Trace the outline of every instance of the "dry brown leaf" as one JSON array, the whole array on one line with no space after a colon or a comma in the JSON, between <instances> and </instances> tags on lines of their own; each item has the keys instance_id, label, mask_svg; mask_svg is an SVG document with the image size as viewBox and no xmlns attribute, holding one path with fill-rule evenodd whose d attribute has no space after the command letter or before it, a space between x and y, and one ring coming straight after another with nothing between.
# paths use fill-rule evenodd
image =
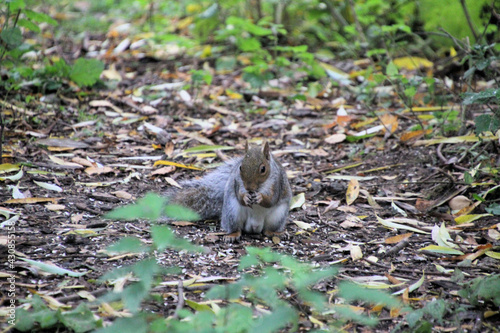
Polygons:
<instances>
[{"instance_id":1,"label":"dry brown leaf","mask_svg":"<svg viewBox=\"0 0 500 333\"><path fill-rule=\"evenodd\" d=\"M385 239L385 243L388 244L393 244L398 243L403 240L409 238L414 234L412 233L404 233L406 234L401 234L396 236L390 237Z\"/></svg>"},{"instance_id":2,"label":"dry brown leaf","mask_svg":"<svg viewBox=\"0 0 500 333\"><path fill-rule=\"evenodd\" d=\"M394 277L388 273L383 274L386 276L390 283L391 282L393 284L398 285L403 283L403 282Z\"/></svg>"},{"instance_id":3,"label":"dry brown leaf","mask_svg":"<svg viewBox=\"0 0 500 333\"><path fill-rule=\"evenodd\" d=\"M363 254L361 249L359 246L355 245L353 245L350 250L350 254L353 261L356 261L362 258L363 258Z\"/></svg>"},{"instance_id":4,"label":"dry brown leaf","mask_svg":"<svg viewBox=\"0 0 500 333\"><path fill-rule=\"evenodd\" d=\"M357 179L351 179L348 185L348 187L346 193L346 201L347 205L351 205L357 198L359 194L360 188L359 183Z\"/></svg>"},{"instance_id":5,"label":"dry brown leaf","mask_svg":"<svg viewBox=\"0 0 500 333\"><path fill-rule=\"evenodd\" d=\"M387 129L389 129L391 133L393 133L397 130L398 126L398 117L390 114L388 113L384 113L380 118L384 126L384 131Z\"/></svg>"},{"instance_id":6,"label":"dry brown leaf","mask_svg":"<svg viewBox=\"0 0 500 333\"><path fill-rule=\"evenodd\" d=\"M407 132L403 133L400 138L401 141L406 142L412 140L420 139L421 138L425 135L429 134L433 131L429 129L430 130L419 130Z\"/></svg>"},{"instance_id":7,"label":"dry brown leaf","mask_svg":"<svg viewBox=\"0 0 500 333\"><path fill-rule=\"evenodd\" d=\"M339 134L334 134L324 139L325 142L329 144L334 144L339 143L345 141L346 137L346 135L341 133L337 133Z\"/></svg>"},{"instance_id":8,"label":"dry brown leaf","mask_svg":"<svg viewBox=\"0 0 500 333\"><path fill-rule=\"evenodd\" d=\"M110 192L117 197L122 199L129 200L133 199L133 195L125 191L120 190L118 191Z\"/></svg>"},{"instance_id":9,"label":"dry brown leaf","mask_svg":"<svg viewBox=\"0 0 500 333\"><path fill-rule=\"evenodd\" d=\"M55 156L49 155L49 159L53 162L59 165L69 166L71 167L82 168L84 167L80 164L72 162L69 162Z\"/></svg>"},{"instance_id":10,"label":"dry brown leaf","mask_svg":"<svg viewBox=\"0 0 500 333\"><path fill-rule=\"evenodd\" d=\"M171 173L175 171L176 169L176 167L174 166L167 166L158 169L152 172L151 175L163 175Z\"/></svg>"},{"instance_id":11,"label":"dry brown leaf","mask_svg":"<svg viewBox=\"0 0 500 333\"><path fill-rule=\"evenodd\" d=\"M31 197L33 198L16 199L12 199L2 202L5 204L30 204L46 202L51 202L55 204L57 203L57 201L62 199L64 198L47 198L35 197Z\"/></svg>"},{"instance_id":12,"label":"dry brown leaf","mask_svg":"<svg viewBox=\"0 0 500 333\"><path fill-rule=\"evenodd\" d=\"M86 159L79 157L74 157L73 159L72 157L72 162L85 166L90 167L96 166L96 164Z\"/></svg>"},{"instance_id":13,"label":"dry brown leaf","mask_svg":"<svg viewBox=\"0 0 500 333\"><path fill-rule=\"evenodd\" d=\"M112 168L104 166L105 167L89 167L85 169L85 172L90 175L97 174L102 174L109 173L114 171Z\"/></svg>"},{"instance_id":14,"label":"dry brown leaf","mask_svg":"<svg viewBox=\"0 0 500 333\"><path fill-rule=\"evenodd\" d=\"M337 210L348 213L356 213L357 211L357 209L353 206L340 206L342 207L338 207Z\"/></svg>"},{"instance_id":15,"label":"dry brown leaf","mask_svg":"<svg viewBox=\"0 0 500 333\"><path fill-rule=\"evenodd\" d=\"M471 202L468 198L462 195L458 195L450 200L448 203L448 204L453 211L459 211L465 208L470 206Z\"/></svg>"},{"instance_id":16,"label":"dry brown leaf","mask_svg":"<svg viewBox=\"0 0 500 333\"><path fill-rule=\"evenodd\" d=\"M67 207L65 205L59 204L48 204L44 206L49 210L54 211L58 211L63 210Z\"/></svg>"},{"instance_id":17,"label":"dry brown leaf","mask_svg":"<svg viewBox=\"0 0 500 333\"><path fill-rule=\"evenodd\" d=\"M79 213L81 214L76 214L71 216L71 222L75 224L78 224L81 220L82 222L83 217L83 214Z\"/></svg>"},{"instance_id":18,"label":"dry brown leaf","mask_svg":"<svg viewBox=\"0 0 500 333\"><path fill-rule=\"evenodd\" d=\"M171 222L172 225L179 226L189 226L197 224L192 222L186 221L175 221Z\"/></svg>"}]
</instances>

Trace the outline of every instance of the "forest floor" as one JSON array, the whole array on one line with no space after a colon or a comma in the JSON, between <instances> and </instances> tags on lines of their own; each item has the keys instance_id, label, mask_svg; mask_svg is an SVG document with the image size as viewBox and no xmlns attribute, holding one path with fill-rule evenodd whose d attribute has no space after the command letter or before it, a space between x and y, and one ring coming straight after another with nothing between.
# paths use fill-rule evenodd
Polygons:
<instances>
[{"instance_id":1,"label":"forest floor","mask_svg":"<svg viewBox=\"0 0 500 333\"><path fill-rule=\"evenodd\" d=\"M401 134L420 121L413 113L401 112L402 106L396 101L384 109L391 118L386 123L397 122L397 130L390 134L385 132L350 143L341 135L369 127L355 127L372 113L347 90L333 87L321 97L289 102L284 88L245 93L241 98L225 95L225 99L208 96L218 94L217 89L245 90L238 72L215 77L210 89L203 87L181 94L172 82L186 82L189 73L180 69L184 58L159 61L123 59L115 62L122 79L113 89L94 89L82 95L68 90L48 94L42 99L6 109L15 120L5 128L4 163L22 163L23 177L18 180L4 180L5 185L14 185L29 200L13 201L12 187L2 186L0 190L1 205L20 217L15 226L17 257L53 264L76 272L89 271L86 275L77 278L47 273L19 259L15 261L17 297L24 298L34 293L49 296L65 304L74 305L83 300L76 293L83 290L100 296L107 287L94 281L112 269L137 260L136 256L112 257L103 250L124 236L137 236L147 243L151 241L148 221L115 221L104 219L103 215L116 207L131 203L150 192L162 193L175 182L201 176L204 172L171 166L153 166L156 160L165 160L211 168L226 158L242 155L245 140L255 144L267 140L288 174L294 195L305 194L305 203L291 211L286 231L289 237L278 240L244 234L240 243L228 244L222 241L223 232L218 221L192 222L178 221L169 223L177 234L205 248L205 253L194 254L169 250L157 254L158 262L168 267L181 267L181 274L164 276L164 284L155 290L164 295L164 303L148 302L147 309L170 316L176 309L177 280L202 279L205 288L184 289L185 298L200 302L204 290L214 284L231 282L239 278L238 263L248 246L267 247L319 266L339 265L340 273L334 280L326 280L316 286L318 291L328 292L334 289L338 280L350 280L365 284L404 282L405 287L424 279L420 286L406 295L405 301L416 309L433 299L441 299L452 305L443 312L443 321L433 320L434 331L496 331L500 325L500 316L488 301L474 307L456 294L465 282L500 271L498 260L486 255L486 251L497 245L498 216L484 216L472 222L456 225L448 204L450 199L463 196L474 202L473 195L492 187L495 180L487 176L479 179L484 185L470 186L463 181L464 169L473 169L475 158L467 149L473 144L418 144L423 135L404 142ZM437 245L431 234L432 228L444 224L449 228L451 240L465 255L445 254L419 250L429 245ZM380 322L373 331L388 331L404 319L404 315L395 316L383 309L378 315ZM212 144L235 147L216 154L182 154L186 148ZM346 192L351 176L357 176L361 190L352 204L346 205ZM495 145L484 142L477 150L495 163L498 157ZM337 115L337 111L343 105L350 116L344 125ZM299 327L304 331L312 328L314 324L305 316ZM473 213L483 215L485 207L480 202ZM360 331L356 324L348 324L346 331ZM149 88L165 83L173 84L156 90ZM398 223L389 229L381 221ZM47 187L44 183L57 185L62 191ZM8 249L0 247L2 258ZM338 64L348 69L350 63ZM391 291L405 289L399 285ZM486 319L484 313L494 313Z\"/></svg>"}]
</instances>

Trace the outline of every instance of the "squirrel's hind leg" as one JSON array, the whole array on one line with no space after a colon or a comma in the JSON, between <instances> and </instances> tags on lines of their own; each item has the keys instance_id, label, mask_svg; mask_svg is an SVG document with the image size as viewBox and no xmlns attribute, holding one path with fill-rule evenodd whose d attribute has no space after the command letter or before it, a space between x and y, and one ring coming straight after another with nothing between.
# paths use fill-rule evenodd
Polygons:
<instances>
[{"instance_id":1,"label":"squirrel's hind leg","mask_svg":"<svg viewBox=\"0 0 500 333\"><path fill-rule=\"evenodd\" d=\"M269 215L266 216L264 223L264 227L263 234L269 237L276 236L283 236L287 220L289 208L288 202L283 202L272 210Z\"/></svg>"},{"instance_id":2,"label":"squirrel's hind leg","mask_svg":"<svg viewBox=\"0 0 500 333\"><path fill-rule=\"evenodd\" d=\"M224 242L232 242L236 241L240 239L244 224L247 218L247 212L246 207L242 206L235 197L225 196L222 209L221 220L221 226L227 233L224 237Z\"/></svg>"}]
</instances>

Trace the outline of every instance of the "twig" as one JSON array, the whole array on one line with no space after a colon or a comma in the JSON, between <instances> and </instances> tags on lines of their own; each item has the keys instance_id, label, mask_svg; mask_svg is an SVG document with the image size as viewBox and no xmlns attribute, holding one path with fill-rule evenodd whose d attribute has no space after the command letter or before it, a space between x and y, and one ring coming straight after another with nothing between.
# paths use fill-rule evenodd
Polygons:
<instances>
[{"instance_id":1,"label":"twig","mask_svg":"<svg viewBox=\"0 0 500 333\"><path fill-rule=\"evenodd\" d=\"M381 255L382 258L389 257L390 257L401 251L403 249L409 245L409 240L408 238L399 242L394 246L387 251L386 253Z\"/></svg>"},{"instance_id":2,"label":"twig","mask_svg":"<svg viewBox=\"0 0 500 333\"><path fill-rule=\"evenodd\" d=\"M355 9L355 5L353 0L349 0L349 5L351 8L351 10L355 24L356 29L361 38L363 43L367 43L367 40L360 23L356 12Z\"/></svg>"},{"instance_id":3,"label":"twig","mask_svg":"<svg viewBox=\"0 0 500 333\"><path fill-rule=\"evenodd\" d=\"M178 285L178 300L177 304L173 317L173 319L178 319L180 310L184 307L185 299L184 301L183 286L183 281L181 280L179 280Z\"/></svg>"},{"instance_id":4,"label":"twig","mask_svg":"<svg viewBox=\"0 0 500 333\"><path fill-rule=\"evenodd\" d=\"M478 35L476 31L475 30L474 26L468 11L467 7L465 3L465 0L460 0L460 1L462 8L467 20L467 22L472 33L475 39L476 43L480 42L479 41Z\"/></svg>"}]
</instances>

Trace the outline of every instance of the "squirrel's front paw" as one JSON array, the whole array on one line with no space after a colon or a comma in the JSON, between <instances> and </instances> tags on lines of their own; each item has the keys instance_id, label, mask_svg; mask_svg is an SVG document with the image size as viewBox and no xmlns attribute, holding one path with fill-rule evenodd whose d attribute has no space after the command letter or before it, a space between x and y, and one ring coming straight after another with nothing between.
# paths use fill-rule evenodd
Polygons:
<instances>
[{"instance_id":1,"label":"squirrel's front paw","mask_svg":"<svg viewBox=\"0 0 500 333\"><path fill-rule=\"evenodd\" d=\"M227 234L223 236L223 241L226 243L233 243L239 241L241 237L241 231L236 231L238 232L232 232L234 233Z\"/></svg>"},{"instance_id":2,"label":"squirrel's front paw","mask_svg":"<svg viewBox=\"0 0 500 333\"><path fill-rule=\"evenodd\" d=\"M243 202L245 206L249 207L254 204L254 198L252 194L247 192L243 196Z\"/></svg>"},{"instance_id":3,"label":"squirrel's front paw","mask_svg":"<svg viewBox=\"0 0 500 333\"><path fill-rule=\"evenodd\" d=\"M262 202L263 198L262 194L259 192L255 192L251 193L253 194L253 204L260 204Z\"/></svg>"}]
</instances>

